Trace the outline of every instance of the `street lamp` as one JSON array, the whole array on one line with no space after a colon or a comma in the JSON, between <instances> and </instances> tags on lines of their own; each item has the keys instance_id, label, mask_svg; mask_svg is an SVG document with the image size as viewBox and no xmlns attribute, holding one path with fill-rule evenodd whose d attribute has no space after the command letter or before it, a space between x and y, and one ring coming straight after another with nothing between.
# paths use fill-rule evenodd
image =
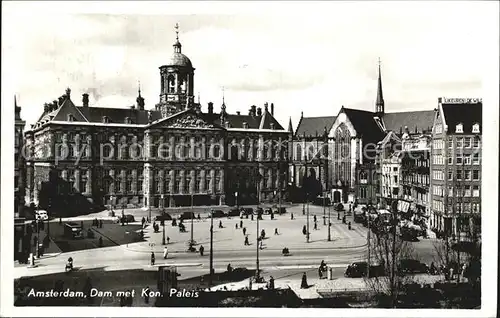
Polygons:
<instances>
[{"instance_id":1,"label":"street lamp","mask_svg":"<svg viewBox=\"0 0 500 318\"><path fill-rule=\"evenodd\" d=\"M235 198L236 202L235 201L236 205L236 207L239 211L238 198L238 193L236 190L235 194Z\"/></svg>"},{"instance_id":2,"label":"street lamp","mask_svg":"<svg viewBox=\"0 0 500 318\"><path fill-rule=\"evenodd\" d=\"M194 239L193 235L194 235L193 231L194 227L194 217L193 204L194 196L192 192L191 194L191 231L191 235L190 244L194 244Z\"/></svg>"},{"instance_id":3,"label":"street lamp","mask_svg":"<svg viewBox=\"0 0 500 318\"><path fill-rule=\"evenodd\" d=\"M323 225L326 225L326 190L323 195Z\"/></svg>"},{"instance_id":4,"label":"street lamp","mask_svg":"<svg viewBox=\"0 0 500 318\"><path fill-rule=\"evenodd\" d=\"M331 210L331 205L329 205L328 208L328 241L331 241L331 220L330 216Z\"/></svg>"},{"instance_id":5,"label":"street lamp","mask_svg":"<svg viewBox=\"0 0 500 318\"><path fill-rule=\"evenodd\" d=\"M209 263L210 267L209 282L209 287L212 285L213 273L214 272L213 267L213 214L214 214L212 209L211 213L211 217L210 234L210 258Z\"/></svg>"},{"instance_id":6,"label":"street lamp","mask_svg":"<svg viewBox=\"0 0 500 318\"><path fill-rule=\"evenodd\" d=\"M259 257L259 227L260 207L260 181L262 177L259 172L257 179L257 196L258 200L257 204L257 208L258 214L257 212L256 233L256 281L257 283L260 279Z\"/></svg>"},{"instance_id":7,"label":"street lamp","mask_svg":"<svg viewBox=\"0 0 500 318\"><path fill-rule=\"evenodd\" d=\"M161 194L162 206L162 222L163 226L162 241L162 245L164 245L166 244L165 231L165 220L164 199L164 194Z\"/></svg>"}]
</instances>

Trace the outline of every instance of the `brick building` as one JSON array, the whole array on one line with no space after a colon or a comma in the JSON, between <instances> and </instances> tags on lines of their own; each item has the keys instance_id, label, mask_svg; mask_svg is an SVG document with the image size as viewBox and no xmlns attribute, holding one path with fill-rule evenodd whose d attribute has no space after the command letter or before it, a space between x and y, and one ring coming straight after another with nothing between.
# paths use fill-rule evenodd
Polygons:
<instances>
[{"instance_id":1,"label":"brick building","mask_svg":"<svg viewBox=\"0 0 500 318\"><path fill-rule=\"evenodd\" d=\"M462 98L438 98L439 109L436 113L432 139L431 185L433 189L430 220L431 228L441 237L446 236L456 238L459 232L464 239L480 237L481 211L481 206L482 128L482 100L477 98L472 99Z\"/></svg>"}]
</instances>

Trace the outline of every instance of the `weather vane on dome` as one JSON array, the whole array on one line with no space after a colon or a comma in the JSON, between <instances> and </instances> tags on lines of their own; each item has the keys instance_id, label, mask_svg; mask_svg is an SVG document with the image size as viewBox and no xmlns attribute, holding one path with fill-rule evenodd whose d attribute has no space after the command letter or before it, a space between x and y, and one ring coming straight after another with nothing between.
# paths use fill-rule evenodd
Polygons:
<instances>
[{"instance_id":1,"label":"weather vane on dome","mask_svg":"<svg viewBox=\"0 0 500 318\"><path fill-rule=\"evenodd\" d=\"M176 34L176 39L179 40L178 33L179 35L179 26L177 22L175 26L176 32L175 30Z\"/></svg>"}]
</instances>

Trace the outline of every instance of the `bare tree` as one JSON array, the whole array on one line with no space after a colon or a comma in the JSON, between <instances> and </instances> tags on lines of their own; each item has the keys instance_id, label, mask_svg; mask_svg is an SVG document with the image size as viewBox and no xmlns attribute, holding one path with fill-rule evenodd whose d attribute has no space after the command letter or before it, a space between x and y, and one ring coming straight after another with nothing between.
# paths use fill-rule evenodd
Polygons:
<instances>
[{"instance_id":1,"label":"bare tree","mask_svg":"<svg viewBox=\"0 0 500 318\"><path fill-rule=\"evenodd\" d=\"M414 281L413 275L405 273L399 266L402 259L416 259L416 255L413 247L410 242L405 241L396 234L395 218L393 218L393 226L387 227L379 226L374 239L370 240L371 264L375 264L370 271L370 277L364 279L369 289L376 294L381 296L389 303L384 305L393 308L397 306L398 299L404 287Z\"/></svg>"}]
</instances>

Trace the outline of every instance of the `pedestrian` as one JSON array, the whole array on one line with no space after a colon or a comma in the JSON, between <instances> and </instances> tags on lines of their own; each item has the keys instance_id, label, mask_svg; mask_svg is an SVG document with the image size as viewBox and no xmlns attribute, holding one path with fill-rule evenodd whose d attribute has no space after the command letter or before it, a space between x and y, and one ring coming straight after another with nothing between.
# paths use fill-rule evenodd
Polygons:
<instances>
[{"instance_id":1,"label":"pedestrian","mask_svg":"<svg viewBox=\"0 0 500 318\"><path fill-rule=\"evenodd\" d=\"M315 220L314 225L314 230L318 230L317 226L317 222Z\"/></svg>"},{"instance_id":2,"label":"pedestrian","mask_svg":"<svg viewBox=\"0 0 500 318\"><path fill-rule=\"evenodd\" d=\"M291 214L291 220L295 219L294 218L294 216L292 212Z\"/></svg>"},{"instance_id":3,"label":"pedestrian","mask_svg":"<svg viewBox=\"0 0 500 318\"><path fill-rule=\"evenodd\" d=\"M232 267L230 263L227 265L227 272L230 273L232 272Z\"/></svg>"},{"instance_id":4,"label":"pedestrian","mask_svg":"<svg viewBox=\"0 0 500 318\"><path fill-rule=\"evenodd\" d=\"M246 235L246 227L244 227L243 230L243 235Z\"/></svg>"},{"instance_id":5,"label":"pedestrian","mask_svg":"<svg viewBox=\"0 0 500 318\"><path fill-rule=\"evenodd\" d=\"M317 217L315 214L313 219L316 224L317 221Z\"/></svg>"},{"instance_id":6,"label":"pedestrian","mask_svg":"<svg viewBox=\"0 0 500 318\"><path fill-rule=\"evenodd\" d=\"M141 222L143 228L144 228L144 224L145 226L146 221L145 217L142 217Z\"/></svg>"},{"instance_id":7,"label":"pedestrian","mask_svg":"<svg viewBox=\"0 0 500 318\"><path fill-rule=\"evenodd\" d=\"M252 212L251 217L252 222L254 220L254 216Z\"/></svg>"},{"instance_id":8,"label":"pedestrian","mask_svg":"<svg viewBox=\"0 0 500 318\"><path fill-rule=\"evenodd\" d=\"M223 228L222 221L220 221L219 224L219 228Z\"/></svg>"},{"instance_id":9,"label":"pedestrian","mask_svg":"<svg viewBox=\"0 0 500 318\"><path fill-rule=\"evenodd\" d=\"M319 279L322 279L323 277L322 268L321 265L318 269L318 273Z\"/></svg>"},{"instance_id":10,"label":"pedestrian","mask_svg":"<svg viewBox=\"0 0 500 318\"><path fill-rule=\"evenodd\" d=\"M302 231L303 235L306 235L307 234L307 230L305 225L304 224Z\"/></svg>"},{"instance_id":11,"label":"pedestrian","mask_svg":"<svg viewBox=\"0 0 500 318\"><path fill-rule=\"evenodd\" d=\"M266 234L264 229L262 229L261 232L261 239L264 239L266 236Z\"/></svg>"},{"instance_id":12,"label":"pedestrian","mask_svg":"<svg viewBox=\"0 0 500 318\"><path fill-rule=\"evenodd\" d=\"M62 219L60 216L59 221L59 225L62 225Z\"/></svg>"},{"instance_id":13,"label":"pedestrian","mask_svg":"<svg viewBox=\"0 0 500 318\"><path fill-rule=\"evenodd\" d=\"M351 223L349 220L348 225L348 229L351 230Z\"/></svg>"},{"instance_id":14,"label":"pedestrian","mask_svg":"<svg viewBox=\"0 0 500 318\"><path fill-rule=\"evenodd\" d=\"M263 240L258 241L261 243L259 243L259 247L262 251L263 247Z\"/></svg>"},{"instance_id":15,"label":"pedestrian","mask_svg":"<svg viewBox=\"0 0 500 318\"><path fill-rule=\"evenodd\" d=\"M244 245L250 245L249 242L248 236L245 236Z\"/></svg>"},{"instance_id":16,"label":"pedestrian","mask_svg":"<svg viewBox=\"0 0 500 318\"><path fill-rule=\"evenodd\" d=\"M167 235L167 244L169 244L170 239Z\"/></svg>"},{"instance_id":17,"label":"pedestrian","mask_svg":"<svg viewBox=\"0 0 500 318\"><path fill-rule=\"evenodd\" d=\"M238 229L238 223L235 224L235 229Z\"/></svg>"},{"instance_id":18,"label":"pedestrian","mask_svg":"<svg viewBox=\"0 0 500 318\"><path fill-rule=\"evenodd\" d=\"M166 259L167 259L168 253L168 249L165 245L163 253L163 258Z\"/></svg>"},{"instance_id":19,"label":"pedestrian","mask_svg":"<svg viewBox=\"0 0 500 318\"><path fill-rule=\"evenodd\" d=\"M148 286L144 289L144 291L143 292L145 296L144 297L145 304L149 304L149 294L150 290Z\"/></svg>"},{"instance_id":20,"label":"pedestrian","mask_svg":"<svg viewBox=\"0 0 500 318\"><path fill-rule=\"evenodd\" d=\"M197 215L198 220L201 220L201 217L199 213L198 212L198 217Z\"/></svg>"},{"instance_id":21,"label":"pedestrian","mask_svg":"<svg viewBox=\"0 0 500 318\"><path fill-rule=\"evenodd\" d=\"M202 244L199 249L200 255L201 256L205 255L204 254L204 248Z\"/></svg>"},{"instance_id":22,"label":"pedestrian","mask_svg":"<svg viewBox=\"0 0 500 318\"><path fill-rule=\"evenodd\" d=\"M241 219L240 224L240 228L243 228L243 222Z\"/></svg>"},{"instance_id":23,"label":"pedestrian","mask_svg":"<svg viewBox=\"0 0 500 318\"><path fill-rule=\"evenodd\" d=\"M271 220L274 220L274 213L271 212L270 216Z\"/></svg>"},{"instance_id":24,"label":"pedestrian","mask_svg":"<svg viewBox=\"0 0 500 318\"><path fill-rule=\"evenodd\" d=\"M103 228L103 221L101 220L99 220L99 227L102 228Z\"/></svg>"},{"instance_id":25,"label":"pedestrian","mask_svg":"<svg viewBox=\"0 0 500 318\"><path fill-rule=\"evenodd\" d=\"M279 235L278 232L278 228L275 228L274 236L275 235Z\"/></svg>"},{"instance_id":26,"label":"pedestrian","mask_svg":"<svg viewBox=\"0 0 500 318\"><path fill-rule=\"evenodd\" d=\"M301 285L301 287L299 288L304 289L310 287L308 286L306 272L304 272L302 276Z\"/></svg>"},{"instance_id":27,"label":"pedestrian","mask_svg":"<svg viewBox=\"0 0 500 318\"><path fill-rule=\"evenodd\" d=\"M273 276L270 276L269 285L269 289L273 290L274 288L274 280Z\"/></svg>"},{"instance_id":28,"label":"pedestrian","mask_svg":"<svg viewBox=\"0 0 500 318\"><path fill-rule=\"evenodd\" d=\"M127 290L127 294L130 296L127 296L127 306L131 307L133 303L132 293L131 290Z\"/></svg>"},{"instance_id":29,"label":"pedestrian","mask_svg":"<svg viewBox=\"0 0 500 318\"><path fill-rule=\"evenodd\" d=\"M151 252L151 265L154 266L155 264L155 256L154 252Z\"/></svg>"},{"instance_id":30,"label":"pedestrian","mask_svg":"<svg viewBox=\"0 0 500 318\"><path fill-rule=\"evenodd\" d=\"M172 221L172 226L177 226L177 223L175 217Z\"/></svg>"}]
</instances>

